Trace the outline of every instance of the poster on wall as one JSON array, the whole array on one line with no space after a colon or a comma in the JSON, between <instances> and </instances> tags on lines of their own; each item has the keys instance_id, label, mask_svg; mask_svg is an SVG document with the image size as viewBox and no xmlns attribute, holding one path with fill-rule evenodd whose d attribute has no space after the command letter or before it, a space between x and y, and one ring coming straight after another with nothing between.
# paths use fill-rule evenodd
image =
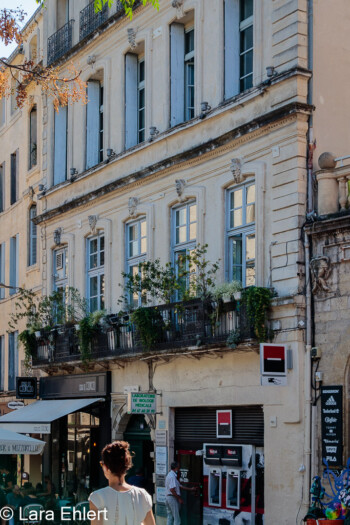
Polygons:
<instances>
[{"instance_id":1,"label":"poster on wall","mask_svg":"<svg viewBox=\"0 0 350 525\"><path fill-rule=\"evenodd\" d=\"M232 410L216 410L217 428L217 438L232 438Z\"/></svg>"},{"instance_id":2,"label":"poster on wall","mask_svg":"<svg viewBox=\"0 0 350 525\"><path fill-rule=\"evenodd\" d=\"M343 395L342 386L322 386L321 391L322 445L322 459L326 460L329 467L334 468L342 466L342 456L343 452L342 447L343 425Z\"/></svg>"}]
</instances>

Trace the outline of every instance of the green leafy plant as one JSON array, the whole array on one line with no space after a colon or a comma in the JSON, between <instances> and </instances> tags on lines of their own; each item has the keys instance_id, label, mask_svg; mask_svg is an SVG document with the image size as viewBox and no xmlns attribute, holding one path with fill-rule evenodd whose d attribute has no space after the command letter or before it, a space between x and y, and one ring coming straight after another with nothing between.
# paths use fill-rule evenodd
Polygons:
<instances>
[{"instance_id":1,"label":"green leafy plant","mask_svg":"<svg viewBox=\"0 0 350 525\"><path fill-rule=\"evenodd\" d=\"M234 330L230 331L229 335L226 341L226 345L230 348L233 349L235 349L240 342L241 340L241 335L239 330Z\"/></svg>"},{"instance_id":2,"label":"green leafy plant","mask_svg":"<svg viewBox=\"0 0 350 525\"><path fill-rule=\"evenodd\" d=\"M132 19L133 14L133 10L137 4L137 0L119 0L121 4L124 8L126 16ZM116 0L94 0L94 6L96 12L101 11L104 5L108 3L108 6L111 7ZM159 0L141 0L143 5L151 4L158 12L159 9ZM38 1L44 1L40 0Z\"/></svg>"},{"instance_id":3,"label":"green leafy plant","mask_svg":"<svg viewBox=\"0 0 350 525\"><path fill-rule=\"evenodd\" d=\"M208 244L201 245L199 243L186 257L188 263L189 283L188 290L190 296L199 298L206 301L212 297L215 284L215 278L216 274L219 269L219 264L220 260L218 260L214 263L212 263L206 258L208 246Z\"/></svg>"},{"instance_id":4,"label":"green leafy plant","mask_svg":"<svg viewBox=\"0 0 350 525\"><path fill-rule=\"evenodd\" d=\"M98 310L88 314L79 321L78 326L78 331L79 345L82 362L85 363L91 360L91 345L93 337L97 335L103 328L103 327L107 327L106 314L105 310Z\"/></svg>"},{"instance_id":5,"label":"green leafy plant","mask_svg":"<svg viewBox=\"0 0 350 525\"><path fill-rule=\"evenodd\" d=\"M155 343L159 341L165 326L161 313L156 307L152 308L139 307L131 314L131 322L134 323L136 329L139 334L144 350L149 351Z\"/></svg>"},{"instance_id":6,"label":"green leafy plant","mask_svg":"<svg viewBox=\"0 0 350 525\"><path fill-rule=\"evenodd\" d=\"M251 287L244 289L242 295L242 304L246 306L248 317L254 329L255 334L259 342L264 342L267 338L267 312L271 305L271 300L273 296L272 290L268 288L252 286Z\"/></svg>"},{"instance_id":7,"label":"green leafy plant","mask_svg":"<svg viewBox=\"0 0 350 525\"><path fill-rule=\"evenodd\" d=\"M242 290L242 282L234 280L230 282L224 282L218 285L216 285L212 291L212 296L217 300L223 299L221 300L227 301L231 300L234 294Z\"/></svg>"},{"instance_id":8,"label":"green leafy plant","mask_svg":"<svg viewBox=\"0 0 350 525\"><path fill-rule=\"evenodd\" d=\"M35 356L36 352L37 345L35 333L32 330L26 329L18 334L18 338L19 342L23 345L25 358L24 359L24 367L29 370L31 363L31 358Z\"/></svg>"}]
</instances>

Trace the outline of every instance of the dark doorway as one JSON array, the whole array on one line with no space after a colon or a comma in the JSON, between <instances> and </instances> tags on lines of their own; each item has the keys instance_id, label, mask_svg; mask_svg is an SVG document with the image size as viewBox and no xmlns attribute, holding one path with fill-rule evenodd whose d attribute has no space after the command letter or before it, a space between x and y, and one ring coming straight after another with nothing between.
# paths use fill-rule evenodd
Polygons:
<instances>
[{"instance_id":1,"label":"dark doorway","mask_svg":"<svg viewBox=\"0 0 350 525\"><path fill-rule=\"evenodd\" d=\"M133 415L130 419L124 434L124 439L129 442L131 451L134 453L133 462L133 466L128 473L127 480L131 479L138 472L142 471L144 479L144 487L152 496L154 491L153 481L154 463L151 454L154 450L150 429L145 420L144 415Z\"/></svg>"},{"instance_id":2,"label":"dark doorway","mask_svg":"<svg viewBox=\"0 0 350 525\"><path fill-rule=\"evenodd\" d=\"M186 491L182 491L181 496L184 500L184 504L181 509L181 521L182 525L198 525L198 523L202 523L202 514L203 500L202 496L203 468L203 460L202 456L196 456L194 450L178 450L177 454L177 459L180 465L180 481L183 485L197 488L196 494Z\"/></svg>"}]
</instances>

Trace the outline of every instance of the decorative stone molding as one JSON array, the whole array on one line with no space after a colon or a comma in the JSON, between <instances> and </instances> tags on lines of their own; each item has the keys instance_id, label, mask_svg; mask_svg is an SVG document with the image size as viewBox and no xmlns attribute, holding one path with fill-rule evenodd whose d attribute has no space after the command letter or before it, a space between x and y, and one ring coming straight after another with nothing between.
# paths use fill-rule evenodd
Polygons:
<instances>
[{"instance_id":1,"label":"decorative stone molding","mask_svg":"<svg viewBox=\"0 0 350 525\"><path fill-rule=\"evenodd\" d=\"M127 413L127 396L122 394L112 394L112 439L114 440L123 439L124 433L127 427L129 421L132 415ZM144 414L145 421L148 426L154 431L155 425L155 417L150 414Z\"/></svg>"},{"instance_id":2,"label":"decorative stone molding","mask_svg":"<svg viewBox=\"0 0 350 525\"><path fill-rule=\"evenodd\" d=\"M93 66L96 62L96 55L92 55L88 56L87 60L87 64L91 66Z\"/></svg>"},{"instance_id":3,"label":"decorative stone molding","mask_svg":"<svg viewBox=\"0 0 350 525\"><path fill-rule=\"evenodd\" d=\"M127 30L127 34L128 42L130 46L131 49L135 49L137 44L136 43L136 35L137 31L133 28L128 28Z\"/></svg>"},{"instance_id":4,"label":"decorative stone molding","mask_svg":"<svg viewBox=\"0 0 350 525\"><path fill-rule=\"evenodd\" d=\"M139 204L139 199L136 197L130 197L128 203L128 205L129 215L133 217L136 213L138 204Z\"/></svg>"},{"instance_id":5,"label":"decorative stone molding","mask_svg":"<svg viewBox=\"0 0 350 525\"><path fill-rule=\"evenodd\" d=\"M186 181L183 179L179 179L175 180L175 185L176 191L180 201L182 202L185 200L184 197L184 192L186 185Z\"/></svg>"},{"instance_id":6,"label":"decorative stone molding","mask_svg":"<svg viewBox=\"0 0 350 525\"><path fill-rule=\"evenodd\" d=\"M91 231L92 234L96 233L95 232L98 219L98 216L96 215L90 215L89 217L88 215L88 220Z\"/></svg>"},{"instance_id":7,"label":"decorative stone molding","mask_svg":"<svg viewBox=\"0 0 350 525\"><path fill-rule=\"evenodd\" d=\"M172 7L176 9L177 11L177 18L179 19L183 17L184 15L184 0L172 0L171 3Z\"/></svg>"},{"instance_id":8,"label":"decorative stone molding","mask_svg":"<svg viewBox=\"0 0 350 525\"><path fill-rule=\"evenodd\" d=\"M235 183L238 184L242 182L244 177L242 175L242 163L241 159L237 158L235 158L231 160L231 162L230 169L232 173Z\"/></svg>"},{"instance_id":9,"label":"decorative stone molding","mask_svg":"<svg viewBox=\"0 0 350 525\"><path fill-rule=\"evenodd\" d=\"M327 281L332 271L331 263L330 262L330 258L326 256L320 256L313 258L310 262L311 271L312 279L312 292L316 293L319 291L323 291L330 292L330 288L327 283Z\"/></svg>"},{"instance_id":10,"label":"decorative stone molding","mask_svg":"<svg viewBox=\"0 0 350 525\"><path fill-rule=\"evenodd\" d=\"M55 230L53 236L55 245L58 246L62 245L61 244L61 238L63 231L63 230L60 226L59 228Z\"/></svg>"}]
</instances>

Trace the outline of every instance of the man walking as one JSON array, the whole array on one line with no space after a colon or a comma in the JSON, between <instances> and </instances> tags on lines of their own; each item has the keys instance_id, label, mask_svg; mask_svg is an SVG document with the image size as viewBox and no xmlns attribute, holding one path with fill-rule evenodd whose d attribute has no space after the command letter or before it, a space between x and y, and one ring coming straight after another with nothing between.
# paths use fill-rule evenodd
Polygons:
<instances>
[{"instance_id":1,"label":"man walking","mask_svg":"<svg viewBox=\"0 0 350 525\"><path fill-rule=\"evenodd\" d=\"M170 471L166 477L165 483L166 495L167 521L167 525L181 525L180 512L180 508L183 501L181 497L181 489L192 492L196 491L195 487L187 487L180 485L177 475L179 471L179 464L176 462L172 462Z\"/></svg>"}]
</instances>

